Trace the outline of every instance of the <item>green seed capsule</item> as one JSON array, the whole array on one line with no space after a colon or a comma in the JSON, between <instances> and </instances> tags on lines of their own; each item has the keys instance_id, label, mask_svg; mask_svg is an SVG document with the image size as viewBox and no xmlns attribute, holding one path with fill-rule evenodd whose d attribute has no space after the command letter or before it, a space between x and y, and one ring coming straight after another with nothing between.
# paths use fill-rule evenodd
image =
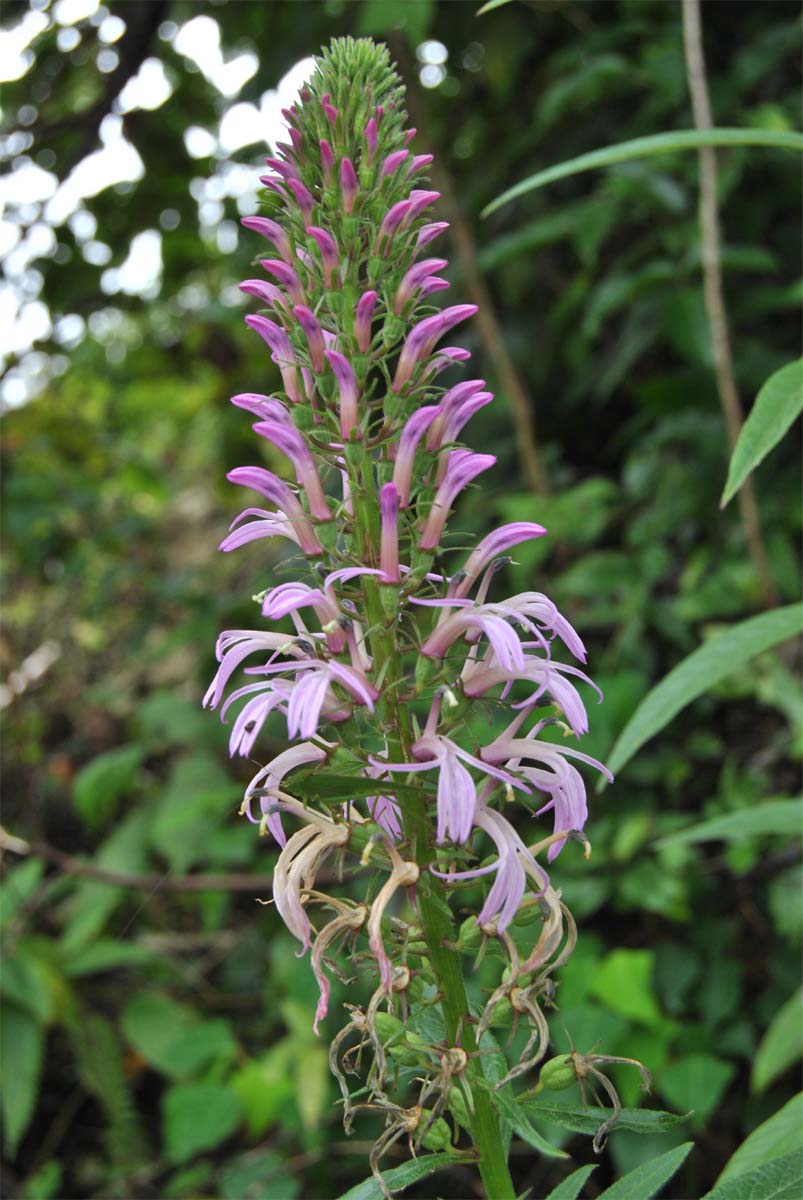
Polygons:
<instances>
[{"instance_id":1,"label":"green seed capsule","mask_svg":"<svg viewBox=\"0 0 803 1200\"><path fill-rule=\"evenodd\" d=\"M385 1012L377 1012L375 1018L375 1025L377 1034L381 1042L385 1043L395 1038L399 1041L403 1041L405 1034L405 1027L401 1020L400 1020L392 1014Z\"/></svg>"},{"instance_id":2,"label":"green seed capsule","mask_svg":"<svg viewBox=\"0 0 803 1200\"><path fill-rule=\"evenodd\" d=\"M448 1124L443 1118L437 1117L423 1138L421 1144L427 1149L435 1151L445 1150L451 1147L451 1132ZM425 1113L421 1121L426 1121L427 1117Z\"/></svg>"},{"instance_id":3,"label":"green seed capsule","mask_svg":"<svg viewBox=\"0 0 803 1200\"><path fill-rule=\"evenodd\" d=\"M475 916L471 916L464 920L460 927L457 943L458 950L465 952L471 952L475 950L480 946L483 936Z\"/></svg>"},{"instance_id":4,"label":"green seed capsule","mask_svg":"<svg viewBox=\"0 0 803 1200\"><path fill-rule=\"evenodd\" d=\"M538 1084L534 1090L535 1095L542 1090L564 1090L577 1082L577 1075L572 1056L557 1056L549 1060L541 1067Z\"/></svg>"}]
</instances>

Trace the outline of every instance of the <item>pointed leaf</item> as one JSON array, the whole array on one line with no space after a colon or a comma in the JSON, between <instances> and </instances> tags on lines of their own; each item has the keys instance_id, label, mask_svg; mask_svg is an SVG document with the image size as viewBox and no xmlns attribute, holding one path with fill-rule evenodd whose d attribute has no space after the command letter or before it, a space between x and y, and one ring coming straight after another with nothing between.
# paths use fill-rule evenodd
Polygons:
<instances>
[{"instance_id":1,"label":"pointed leaf","mask_svg":"<svg viewBox=\"0 0 803 1200\"><path fill-rule=\"evenodd\" d=\"M598 1200L651 1200L662 1187L680 1168L694 1144L689 1141L641 1165L620 1179L598 1197Z\"/></svg>"},{"instance_id":2,"label":"pointed leaf","mask_svg":"<svg viewBox=\"0 0 803 1200\"><path fill-rule=\"evenodd\" d=\"M400 1166L387 1171L382 1171L383 1178L388 1188L393 1191L400 1191L440 1169L462 1161L469 1161L464 1154L450 1152L427 1155L409 1160ZM365 1180L340 1196L338 1200L383 1200L383 1193L377 1181L372 1177Z\"/></svg>"},{"instance_id":3,"label":"pointed leaf","mask_svg":"<svg viewBox=\"0 0 803 1200\"><path fill-rule=\"evenodd\" d=\"M523 1106L530 1117L542 1120L577 1133L594 1134L603 1122L610 1118L612 1110L600 1107L565 1106L543 1101L539 1098L525 1102ZM688 1119L689 1114L676 1114L658 1110L625 1108L622 1112L613 1131L619 1130L650 1135L669 1131Z\"/></svg>"},{"instance_id":4,"label":"pointed leaf","mask_svg":"<svg viewBox=\"0 0 803 1200\"><path fill-rule=\"evenodd\" d=\"M549 1193L545 1200L576 1200L586 1180L596 1168L596 1163L578 1168Z\"/></svg>"},{"instance_id":5,"label":"pointed leaf","mask_svg":"<svg viewBox=\"0 0 803 1200\"><path fill-rule=\"evenodd\" d=\"M712 1191L706 1194L703 1200L798 1200L803 1193L803 1151L799 1150L775 1159L752 1170L716 1185Z\"/></svg>"},{"instance_id":6,"label":"pointed leaf","mask_svg":"<svg viewBox=\"0 0 803 1200\"><path fill-rule=\"evenodd\" d=\"M509 1086L491 1093L492 1101L499 1114L508 1121L517 1135L530 1146L546 1157L553 1158L569 1158L568 1154L554 1146L533 1127L523 1106L518 1103Z\"/></svg>"},{"instance_id":7,"label":"pointed leaf","mask_svg":"<svg viewBox=\"0 0 803 1200\"><path fill-rule=\"evenodd\" d=\"M42 1063L44 1039L42 1027L34 1017L14 1003L7 1002L0 1009L0 1080L5 1143L8 1156L13 1159L18 1145L32 1117L37 1095Z\"/></svg>"},{"instance_id":8,"label":"pointed leaf","mask_svg":"<svg viewBox=\"0 0 803 1200\"><path fill-rule=\"evenodd\" d=\"M747 1138L731 1157L718 1178L716 1186L765 1165L777 1158L803 1148L803 1091L786 1103L781 1109L751 1132Z\"/></svg>"},{"instance_id":9,"label":"pointed leaf","mask_svg":"<svg viewBox=\"0 0 803 1200\"><path fill-rule=\"evenodd\" d=\"M778 1076L782 1074L803 1056L803 988L801 986L776 1014L769 1028L759 1044L753 1061L751 1087L754 1092L761 1092Z\"/></svg>"},{"instance_id":10,"label":"pointed leaf","mask_svg":"<svg viewBox=\"0 0 803 1200\"><path fill-rule=\"evenodd\" d=\"M780 643L799 635L803 627L803 604L792 604L750 618L714 635L673 669L642 701L618 738L608 758L608 767L615 774L630 760L640 747L668 724L674 716L695 699L751 659Z\"/></svg>"},{"instance_id":11,"label":"pointed leaf","mask_svg":"<svg viewBox=\"0 0 803 1200\"><path fill-rule=\"evenodd\" d=\"M773 834L800 834L803 813L800 800L771 800L764 803L735 812L722 814L666 836L656 843L657 846L681 843L692 843L715 840L736 841L755 836L763 836Z\"/></svg>"},{"instance_id":12,"label":"pointed leaf","mask_svg":"<svg viewBox=\"0 0 803 1200\"><path fill-rule=\"evenodd\" d=\"M645 136L589 152L536 173L521 181L493 200L480 214L485 218L510 201L556 180L587 171L653 155L708 146L748 145L803 150L803 136L795 132L755 129L724 128L707 130L684 130Z\"/></svg>"},{"instance_id":13,"label":"pointed leaf","mask_svg":"<svg viewBox=\"0 0 803 1200\"><path fill-rule=\"evenodd\" d=\"M727 479L720 504L723 509L752 472L781 439L803 409L803 357L779 369L764 384L742 429L732 454Z\"/></svg>"}]
</instances>

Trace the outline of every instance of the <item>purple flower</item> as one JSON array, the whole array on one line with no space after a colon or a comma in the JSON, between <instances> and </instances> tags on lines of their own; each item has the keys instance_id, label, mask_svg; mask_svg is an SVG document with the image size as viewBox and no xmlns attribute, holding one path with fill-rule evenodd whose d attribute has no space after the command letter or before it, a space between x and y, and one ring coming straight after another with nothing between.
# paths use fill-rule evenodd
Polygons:
<instances>
[{"instance_id":1,"label":"purple flower","mask_svg":"<svg viewBox=\"0 0 803 1200\"><path fill-rule=\"evenodd\" d=\"M265 280L245 280L238 285L240 291L254 296L263 301L268 306L279 311L280 315L286 314L288 310L288 299L279 287Z\"/></svg>"},{"instance_id":2,"label":"purple flower","mask_svg":"<svg viewBox=\"0 0 803 1200\"><path fill-rule=\"evenodd\" d=\"M245 317L246 324L257 332L271 349L273 361L278 365L286 392L291 401L298 403L302 400L297 377L297 362L288 337L280 327L265 317L250 314Z\"/></svg>"},{"instance_id":3,"label":"purple flower","mask_svg":"<svg viewBox=\"0 0 803 1200\"><path fill-rule=\"evenodd\" d=\"M293 303L299 305L303 304L305 298L304 291L297 273L294 269L280 260L272 259L261 259L261 264L265 270L272 274L287 291Z\"/></svg>"},{"instance_id":4,"label":"purple flower","mask_svg":"<svg viewBox=\"0 0 803 1200\"><path fill-rule=\"evenodd\" d=\"M393 482L383 485L380 491L381 534L380 551L380 565L384 581L388 583L398 583L400 579L399 570L398 535L399 493Z\"/></svg>"},{"instance_id":5,"label":"purple flower","mask_svg":"<svg viewBox=\"0 0 803 1200\"><path fill-rule=\"evenodd\" d=\"M308 225L312 223L315 204L314 198L308 190L300 180L291 177L287 182L287 186L292 192L294 197L300 208L304 222Z\"/></svg>"},{"instance_id":6,"label":"purple flower","mask_svg":"<svg viewBox=\"0 0 803 1200\"><path fill-rule=\"evenodd\" d=\"M365 156L365 162L370 166L375 156L378 144L376 119L372 117L367 123L365 133L365 138L367 146L367 152Z\"/></svg>"},{"instance_id":7,"label":"purple flower","mask_svg":"<svg viewBox=\"0 0 803 1200\"><path fill-rule=\"evenodd\" d=\"M449 228L449 223L444 221L426 224L422 226L417 236L416 243L417 249L421 249L447 229Z\"/></svg>"},{"instance_id":8,"label":"purple flower","mask_svg":"<svg viewBox=\"0 0 803 1200\"><path fill-rule=\"evenodd\" d=\"M383 161L380 172L380 179L395 172L398 168L409 156L409 150L405 149L401 149L390 153Z\"/></svg>"},{"instance_id":9,"label":"purple flower","mask_svg":"<svg viewBox=\"0 0 803 1200\"><path fill-rule=\"evenodd\" d=\"M282 825L280 810L269 805L269 798L280 790L285 777L289 772L300 766L323 762L327 756L325 749L310 742L301 742L277 755L252 778L245 791L241 812L253 823L263 823L281 847L285 846L287 839ZM256 820L252 814L251 803L256 796L260 801L261 816ZM241 751L245 755L250 753L251 746Z\"/></svg>"},{"instance_id":10,"label":"purple flower","mask_svg":"<svg viewBox=\"0 0 803 1200\"><path fill-rule=\"evenodd\" d=\"M305 334L308 344L313 368L316 373L320 373L324 366L324 337L319 323L313 312L307 307L303 305L296 305L293 310L294 314L298 320Z\"/></svg>"},{"instance_id":11,"label":"purple flower","mask_svg":"<svg viewBox=\"0 0 803 1200\"><path fill-rule=\"evenodd\" d=\"M300 545L296 532L287 516L282 512L273 512L258 508L249 508L242 511L229 526L230 532L219 544L219 549L225 552L229 552L249 542L265 537L282 536ZM242 523L248 516L256 519Z\"/></svg>"},{"instance_id":12,"label":"purple flower","mask_svg":"<svg viewBox=\"0 0 803 1200\"><path fill-rule=\"evenodd\" d=\"M547 531L543 526L530 522L517 522L501 526L481 540L469 557L454 586L449 589L450 596L465 597L487 565L495 558L520 543L545 535Z\"/></svg>"},{"instance_id":13,"label":"purple flower","mask_svg":"<svg viewBox=\"0 0 803 1200\"><path fill-rule=\"evenodd\" d=\"M448 265L446 259L430 258L412 266L403 277L395 294L393 305L393 312L398 315L412 298L414 294L431 274L442 269Z\"/></svg>"},{"instance_id":14,"label":"purple flower","mask_svg":"<svg viewBox=\"0 0 803 1200\"><path fill-rule=\"evenodd\" d=\"M232 470L227 476L230 481L256 490L277 505L289 521L303 553L317 556L323 552L309 519L288 485L271 472L259 467L243 467Z\"/></svg>"},{"instance_id":15,"label":"purple flower","mask_svg":"<svg viewBox=\"0 0 803 1200\"><path fill-rule=\"evenodd\" d=\"M348 215L352 213L358 194L358 180L352 162L348 157L344 157L341 163L340 177L344 211Z\"/></svg>"},{"instance_id":16,"label":"purple flower","mask_svg":"<svg viewBox=\"0 0 803 1200\"><path fill-rule=\"evenodd\" d=\"M276 222L266 217L254 216L247 216L241 219L241 224L245 227L260 234L272 243L282 259L290 265L293 259L289 236L285 230Z\"/></svg>"},{"instance_id":17,"label":"purple flower","mask_svg":"<svg viewBox=\"0 0 803 1200\"><path fill-rule=\"evenodd\" d=\"M321 162L325 178L328 183L336 160L330 143L325 139L320 139L319 144L321 158Z\"/></svg>"},{"instance_id":18,"label":"purple flower","mask_svg":"<svg viewBox=\"0 0 803 1200\"><path fill-rule=\"evenodd\" d=\"M448 514L457 495L479 474L496 463L496 456L477 454L464 450L455 450L450 452L447 469L433 501L423 527L419 544L420 549L432 549L438 545Z\"/></svg>"},{"instance_id":19,"label":"purple flower","mask_svg":"<svg viewBox=\"0 0 803 1200\"><path fill-rule=\"evenodd\" d=\"M330 234L322 228L310 225L305 231L316 241L321 254L324 271L324 281L327 288L332 287L332 281L339 264L339 257L336 243Z\"/></svg>"},{"instance_id":20,"label":"purple flower","mask_svg":"<svg viewBox=\"0 0 803 1200\"><path fill-rule=\"evenodd\" d=\"M407 172L407 178L409 178L423 169L431 165L434 160L433 154L422 154L414 156Z\"/></svg>"},{"instance_id":21,"label":"purple flower","mask_svg":"<svg viewBox=\"0 0 803 1200\"><path fill-rule=\"evenodd\" d=\"M405 383L409 381L417 364L431 353L437 341L448 331L462 321L474 315L477 311L477 305L467 304L452 306L433 316L424 319L414 326L406 339L400 356L392 386L394 392L398 392Z\"/></svg>"},{"instance_id":22,"label":"purple flower","mask_svg":"<svg viewBox=\"0 0 803 1200\"><path fill-rule=\"evenodd\" d=\"M349 361L340 353L333 350L326 350L325 355L333 369L338 384L340 399L340 431L344 442L349 440L352 429L359 429L359 418L358 405L359 395L355 376Z\"/></svg>"},{"instance_id":23,"label":"purple flower","mask_svg":"<svg viewBox=\"0 0 803 1200\"><path fill-rule=\"evenodd\" d=\"M331 520L332 515L323 490L315 461L303 437L295 427L282 422L270 421L256 422L253 427L256 433L266 438L291 460L295 469L298 484L304 489L312 515L319 520L326 521Z\"/></svg>"},{"instance_id":24,"label":"purple flower","mask_svg":"<svg viewBox=\"0 0 803 1200\"><path fill-rule=\"evenodd\" d=\"M440 406L424 406L413 413L404 426L398 444L393 476L393 481L398 491L400 506L406 509L409 503L412 474L416 451L421 438L440 413Z\"/></svg>"},{"instance_id":25,"label":"purple flower","mask_svg":"<svg viewBox=\"0 0 803 1200\"><path fill-rule=\"evenodd\" d=\"M378 297L377 291L369 290L362 295L356 306L354 332L358 347L363 354L367 354L370 350L372 318Z\"/></svg>"}]
</instances>

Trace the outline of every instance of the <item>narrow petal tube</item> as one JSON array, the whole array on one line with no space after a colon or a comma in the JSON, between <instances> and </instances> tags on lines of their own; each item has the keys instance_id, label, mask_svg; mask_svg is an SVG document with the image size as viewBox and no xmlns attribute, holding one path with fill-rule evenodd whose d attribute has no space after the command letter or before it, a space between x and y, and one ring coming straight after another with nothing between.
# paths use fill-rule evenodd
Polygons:
<instances>
[{"instance_id":1,"label":"narrow petal tube","mask_svg":"<svg viewBox=\"0 0 803 1200\"><path fill-rule=\"evenodd\" d=\"M496 462L495 456L476 454L462 450L457 450L450 453L447 470L436 494L423 528L419 545L421 549L432 549L438 545L446 519L456 496L478 475Z\"/></svg>"},{"instance_id":2,"label":"narrow petal tube","mask_svg":"<svg viewBox=\"0 0 803 1200\"><path fill-rule=\"evenodd\" d=\"M431 353L437 341L449 330L462 321L474 315L477 311L477 305L465 304L450 307L435 315L420 321L409 333L402 349L392 387L397 393L405 383L409 381L417 364Z\"/></svg>"},{"instance_id":3,"label":"narrow petal tube","mask_svg":"<svg viewBox=\"0 0 803 1200\"><path fill-rule=\"evenodd\" d=\"M416 451L421 438L431 424L440 415L440 406L425 406L413 413L404 426L399 440L393 476L393 481L397 489L401 508L407 508L409 503L412 474Z\"/></svg>"},{"instance_id":4,"label":"narrow petal tube","mask_svg":"<svg viewBox=\"0 0 803 1200\"><path fill-rule=\"evenodd\" d=\"M391 482L382 487L380 493L381 532L380 565L385 582L398 583L400 579L399 570L398 534L399 494L395 485Z\"/></svg>"},{"instance_id":5,"label":"narrow petal tube","mask_svg":"<svg viewBox=\"0 0 803 1200\"><path fill-rule=\"evenodd\" d=\"M315 204L314 198L308 190L300 180L294 178L290 178L287 183L288 188L292 191L293 195L301 210L302 216L305 224L311 224L313 219L313 215Z\"/></svg>"},{"instance_id":6,"label":"narrow petal tube","mask_svg":"<svg viewBox=\"0 0 803 1200\"><path fill-rule=\"evenodd\" d=\"M241 224L245 227L260 234L272 243L282 259L290 265L293 259L289 236L285 230L275 221L265 217L255 216L247 216L241 219Z\"/></svg>"},{"instance_id":7,"label":"narrow petal tube","mask_svg":"<svg viewBox=\"0 0 803 1200\"><path fill-rule=\"evenodd\" d=\"M339 264L339 257L336 243L330 234L322 228L309 225L305 231L317 242L323 262L325 287L331 288L333 277Z\"/></svg>"},{"instance_id":8,"label":"narrow petal tube","mask_svg":"<svg viewBox=\"0 0 803 1200\"><path fill-rule=\"evenodd\" d=\"M303 305L296 305L293 310L294 314L298 320L305 334L309 347L313 370L319 374L324 368L324 338L319 322L311 310Z\"/></svg>"},{"instance_id":9,"label":"narrow petal tube","mask_svg":"<svg viewBox=\"0 0 803 1200\"><path fill-rule=\"evenodd\" d=\"M362 353L367 354L370 350L372 318L378 297L377 292L370 290L363 293L357 304L355 314L354 334L359 348Z\"/></svg>"},{"instance_id":10,"label":"narrow petal tube","mask_svg":"<svg viewBox=\"0 0 803 1200\"><path fill-rule=\"evenodd\" d=\"M279 366L285 390L291 401L297 403L301 401L301 393L299 387L297 373L297 364L291 344L285 332L273 322L259 315L248 314L245 318L246 324L257 332L271 349L273 361Z\"/></svg>"},{"instance_id":11,"label":"narrow petal tube","mask_svg":"<svg viewBox=\"0 0 803 1200\"><path fill-rule=\"evenodd\" d=\"M350 215L353 210L357 197L359 188L356 174L352 162L348 157L344 157L341 163L340 176L344 211Z\"/></svg>"},{"instance_id":12,"label":"narrow petal tube","mask_svg":"<svg viewBox=\"0 0 803 1200\"><path fill-rule=\"evenodd\" d=\"M278 506L290 521L302 550L305 554L316 555L322 554L322 548L316 536L312 525L296 497L285 483L272 473L259 467L243 467L234 469L226 475L230 481L250 488L259 492Z\"/></svg>"},{"instance_id":13,"label":"narrow petal tube","mask_svg":"<svg viewBox=\"0 0 803 1200\"><path fill-rule=\"evenodd\" d=\"M340 396L340 429L343 440L348 442L352 430L359 427L358 398L359 398L357 385L353 370L349 362L341 353L331 350L326 350L325 355L333 369L337 380Z\"/></svg>"}]
</instances>

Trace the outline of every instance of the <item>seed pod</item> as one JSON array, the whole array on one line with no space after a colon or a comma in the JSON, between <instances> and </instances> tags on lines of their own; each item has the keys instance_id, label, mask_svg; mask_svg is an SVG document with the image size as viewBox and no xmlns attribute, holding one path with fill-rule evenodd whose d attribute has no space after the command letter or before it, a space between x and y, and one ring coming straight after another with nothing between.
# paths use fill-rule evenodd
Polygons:
<instances>
[{"instance_id":1,"label":"seed pod","mask_svg":"<svg viewBox=\"0 0 803 1200\"><path fill-rule=\"evenodd\" d=\"M538 1083L534 1091L534 1095L543 1090L564 1090L577 1082L577 1074L572 1055L555 1057L545 1062L541 1068Z\"/></svg>"},{"instance_id":2,"label":"seed pod","mask_svg":"<svg viewBox=\"0 0 803 1200\"><path fill-rule=\"evenodd\" d=\"M464 1093L460 1086L452 1086L449 1091L447 1102L448 1109L459 1125L466 1129L470 1129L470 1116Z\"/></svg>"}]
</instances>

